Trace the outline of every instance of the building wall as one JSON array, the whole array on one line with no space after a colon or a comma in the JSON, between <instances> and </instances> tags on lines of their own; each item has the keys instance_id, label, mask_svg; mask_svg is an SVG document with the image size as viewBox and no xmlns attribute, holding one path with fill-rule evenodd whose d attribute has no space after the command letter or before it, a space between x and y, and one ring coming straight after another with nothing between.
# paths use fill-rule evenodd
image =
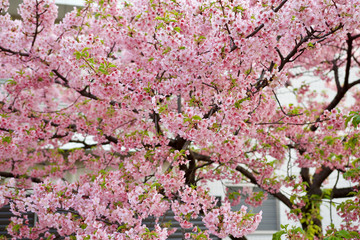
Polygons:
<instances>
[{"instance_id":1,"label":"building wall","mask_svg":"<svg viewBox=\"0 0 360 240\"><path fill-rule=\"evenodd\" d=\"M58 8L58 16L57 21L59 21L64 17L67 12L72 11L74 7L79 7L83 6L83 0L56 0L55 3L57 4ZM8 12L14 19L20 19L20 16L17 11L19 4L23 2L22 0L10 0L9 2L10 4Z\"/></svg>"}]
</instances>

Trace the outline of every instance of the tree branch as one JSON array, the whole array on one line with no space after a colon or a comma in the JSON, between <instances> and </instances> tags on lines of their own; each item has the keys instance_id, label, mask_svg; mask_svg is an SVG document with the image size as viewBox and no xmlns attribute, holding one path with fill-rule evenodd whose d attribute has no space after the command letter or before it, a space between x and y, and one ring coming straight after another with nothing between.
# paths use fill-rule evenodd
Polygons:
<instances>
[{"instance_id":1,"label":"tree branch","mask_svg":"<svg viewBox=\"0 0 360 240\"><path fill-rule=\"evenodd\" d=\"M220 110L220 107L218 105L214 104L210 110L205 114L204 115L204 119L210 118L211 116L219 110Z\"/></svg>"},{"instance_id":2,"label":"tree branch","mask_svg":"<svg viewBox=\"0 0 360 240\"><path fill-rule=\"evenodd\" d=\"M346 198L355 196L357 194L356 192L360 190L360 186L358 185L356 186L344 188L334 188L332 192L332 197L335 198Z\"/></svg>"},{"instance_id":3,"label":"tree branch","mask_svg":"<svg viewBox=\"0 0 360 240\"><path fill-rule=\"evenodd\" d=\"M302 179L303 182L308 183L308 186L305 186L308 188L309 185L310 187L311 183L309 172L309 168L301 168L300 175Z\"/></svg>"},{"instance_id":4,"label":"tree branch","mask_svg":"<svg viewBox=\"0 0 360 240\"><path fill-rule=\"evenodd\" d=\"M236 169L238 171L241 173L250 180L250 182L260 187L261 189L261 187L258 183L254 175L250 172L244 168L240 166L237 166ZM272 193L269 192L269 193L278 199L291 209L293 208L293 204L290 201L285 195L280 192ZM205 155L190 151L192 152L190 152L194 158L200 161L213 162L210 157L210 156Z\"/></svg>"},{"instance_id":5,"label":"tree branch","mask_svg":"<svg viewBox=\"0 0 360 240\"><path fill-rule=\"evenodd\" d=\"M352 46L353 40L350 33L347 34L348 38L346 42L348 46L347 51L347 59L345 73L344 84L344 88L347 88L348 86L350 74L351 62L352 54L353 44Z\"/></svg>"},{"instance_id":6,"label":"tree branch","mask_svg":"<svg viewBox=\"0 0 360 240\"><path fill-rule=\"evenodd\" d=\"M336 60L333 60L332 62L333 66L332 69L334 72L334 76L337 89L338 92L342 90L342 87L341 87L339 78L338 65L336 65Z\"/></svg>"},{"instance_id":7,"label":"tree branch","mask_svg":"<svg viewBox=\"0 0 360 240\"><path fill-rule=\"evenodd\" d=\"M360 84L360 79L357 80L349 84L348 87L349 89L358 84Z\"/></svg>"},{"instance_id":8,"label":"tree branch","mask_svg":"<svg viewBox=\"0 0 360 240\"><path fill-rule=\"evenodd\" d=\"M279 11L284 5L288 0L283 0L279 5L278 7L274 8L271 9L275 12L275 13Z\"/></svg>"},{"instance_id":9,"label":"tree branch","mask_svg":"<svg viewBox=\"0 0 360 240\"><path fill-rule=\"evenodd\" d=\"M240 166L237 166L236 169L238 171L248 178L251 182L252 183L262 188L258 182L257 181L253 174L244 168ZM282 202L283 203L288 207L291 209L293 208L293 204L291 202L285 195L280 192L273 193L271 192L267 192L272 195Z\"/></svg>"},{"instance_id":10,"label":"tree branch","mask_svg":"<svg viewBox=\"0 0 360 240\"><path fill-rule=\"evenodd\" d=\"M5 172L0 172L0 177L11 178L18 178L18 179L22 178L31 179L31 181L37 183L41 183L42 181L42 180L38 178L32 177L25 175L14 175L13 173Z\"/></svg>"},{"instance_id":11,"label":"tree branch","mask_svg":"<svg viewBox=\"0 0 360 240\"><path fill-rule=\"evenodd\" d=\"M311 39L315 32L314 30L310 31L309 31L307 35L298 42L291 51L286 57L283 56L277 48L276 50L280 57L281 62L280 60L279 72L283 69L286 63L290 62L290 59L297 53L300 46L304 43Z\"/></svg>"},{"instance_id":12,"label":"tree branch","mask_svg":"<svg viewBox=\"0 0 360 240\"><path fill-rule=\"evenodd\" d=\"M1 46L0 45L0 50L3 52L12 54L13 55L19 55L24 57L28 57L30 56L29 53L23 53L19 51L20 52L11 51L13 50L5 48Z\"/></svg>"},{"instance_id":13,"label":"tree branch","mask_svg":"<svg viewBox=\"0 0 360 240\"><path fill-rule=\"evenodd\" d=\"M254 31L247 36L246 35L246 39L252 37L258 33L264 26L263 22L262 24L257 27ZM285 4L287 1L288 0L283 0L279 5L278 7L274 8L272 6L272 10L275 12L278 12Z\"/></svg>"},{"instance_id":14,"label":"tree branch","mask_svg":"<svg viewBox=\"0 0 360 240\"><path fill-rule=\"evenodd\" d=\"M264 26L263 22L261 25L257 27L254 31L247 36L246 35L246 39L252 37L258 33Z\"/></svg>"},{"instance_id":15,"label":"tree branch","mask_svg":"<svg viewBox=\"0 0 360 240\"><path fill-rule=\"evenodd\" d=\"M35 31L33 37L33 39L31 45L31 50L35 44L36 39L38 35L43 29L39 30L39 28L41 24L41 22L39 22L39 20L40 16L46 12L47 10L47 9L43 11L45 12L39 13L39 4L40 4L37 0L36 2L36 6L35 4L36 10L36 16Z\"/></svg>"},{"instance_id":16,"label":"tree branch","mask_svg":"<svg viewBox=\"0 0 360 240\"><path fill-rule=\"evenodd\" d=\"M159 123L160 121L160 115L153 110L153 114L152 112L151 116L153 119L153 121L155 125L155 129L157 134L162 135L162 131Z\"/></svg>"},{"instance_id":17,"label":"tree branch","mask_svg":"<svg viewBox=\"0 0 360 240\"><path fill-rule=\"evenodd\" d=\"M279 72L282 70L286 63L294 61L297 58L306 50L304 49L300 50L300 54L298 55L293 59L291 59L298 51L302 44L310 40L311 39L318 39L323 40L328 36L334 33L343 27L342 23L339 26L323 35L319 34L320 35L315 35L315 33L319 33L320 32L315 30L310 27L310 30L306 29L307 33L306 37L301 37L300 41L295 43L296 44L290 53L285 57L281 54L279 50L277 48L276 51L278 52L281 62L280 60Z\"/></svg>"},{"instance_id":18,"label":"tree branch","mask_svg":"<svg viewBox=\"0 0 360 240\"><path fill-rule=\"evenodd\" d=\"M333 171L334 170L326 166L322 166L319 172L314 174L313 176L313 180L311 185L309 188L308 195L310 195L310 196L314 194L319 195L321 195L321 191L320 188L322 184L328 177Z\"/></svg>"}]
</instances>

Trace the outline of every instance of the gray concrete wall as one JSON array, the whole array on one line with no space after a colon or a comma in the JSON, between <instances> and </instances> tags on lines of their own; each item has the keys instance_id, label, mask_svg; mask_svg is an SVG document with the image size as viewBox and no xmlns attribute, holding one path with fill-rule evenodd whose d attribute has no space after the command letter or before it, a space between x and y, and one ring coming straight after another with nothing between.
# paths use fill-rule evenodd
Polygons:
<instances>
[{"instance_id":1,"label":"gray concrete wall","mask_svg":"<svg viewBox=\"0 0 360 240\"><path fill-rule=\"evenodd\" d=\"M57 4L58 8L58 14L57 21L59 21L64 17L67 12L72 11L74 7L75 7L79 8L79 4L70 5L64 4ZM17 11L19 4L22 3L22 0L9 0L10 6L8 11L11 16L15 19L20 19L20 16Z\"/></svg>"}]
</instances>

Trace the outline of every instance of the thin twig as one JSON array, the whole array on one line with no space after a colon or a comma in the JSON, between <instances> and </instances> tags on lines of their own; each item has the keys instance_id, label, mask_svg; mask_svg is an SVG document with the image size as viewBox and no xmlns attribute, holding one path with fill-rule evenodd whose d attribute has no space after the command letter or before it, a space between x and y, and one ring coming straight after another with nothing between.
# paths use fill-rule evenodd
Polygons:
<instances>
[{"instance_id":1,"label":"thin twig","mask_svg":"<svg viewBox=\"0 0 360 240\"><path fill-rule=\"evenodd\" d=\"M287 116L292 117L301 115L304 113L294 114L289 114L284 111L280 102L274 90L272 90L272 91L279 106L283 114L285 114Z\"/></svg>"}]
</instances>

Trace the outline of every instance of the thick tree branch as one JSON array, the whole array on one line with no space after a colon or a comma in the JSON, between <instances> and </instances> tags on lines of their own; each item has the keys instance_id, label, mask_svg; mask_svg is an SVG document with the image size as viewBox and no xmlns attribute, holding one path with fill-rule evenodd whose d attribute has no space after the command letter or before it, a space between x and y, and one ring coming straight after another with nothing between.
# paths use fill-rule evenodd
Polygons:
<instances>
[{"instance_id":1,"label":"thick tree branch","mask_svg":"<svg viewBox=\"0 0 360 240\"><path fill-rule=\"evenodd\" d=\"M8 53L14 55L19 55L23 57L28 57L31 56L27 53L23 53L19 51L20 52L13 51L10 49L5 48L1 46L0 45L0 50L3 52Z\"/></svg>"},{"instance_id":2,"label":"thick tree branch","mask_svg":"<svg viewBox=\"0 0 360 240\"><path fill-rule=\"evenodd\" d=\"M326 110L330 111L336 107L340 102L343 98L348 90L358 84L360 84L360 79L357 80L347 85L346 89L345 86L338 91L334 98L330 103L325 109ZM311 131L316 131L317 129L318 128L314 125L313 124L310 128ZM320 122L320 118L317 118L315 122L316 123Z\"/></svg>"},{"instance_id":3,"label":"thick tree branch","mask_svg":"<svg viewBox=\"0 0 360 240\"><path fill-rule=\"evenodd\" d=\"M196 160L208 162L214 163L213 162L210 157L210 156L205 155L197 153L197 152L190 151L190 153Z\"/></svg>"},{"instance_id":4,"label":"thick tree branch","mask_svg":"<svg viewBox=\"0 0 360 240\"><path fill-rule=\"evenodd\" d=\"M181 95L180 93L177 97L177 103L178 113L182 113L182 100Z\"/></svg>"},{"instance_id":5,"label":"thick tree branch","mask_svg":"<svg viewBox=\"0 0 360 240\"><path fill-rule=\"evenodd\" d=\"M106 139L110 142L117 144L118 143L118 139L110 135L104 135Z\"/></svg>"},{"instance_id":6,"label":"thick tree branch","mask_svg":"<svg viewBox=\"0 0 360 240\"><path fill-rule=\"evenodd\" d=\"M360 34L355 34L357 35L351 36L351 39L354 40L358 38L360 38Z\"/></svg>"},{"instance_id":7,"label":"thick tree branch","mask_svg":"<svg viewBox=\"0 0 360 240\"><path fill-rule=\"evenodd\" d=\"M311 195L315 194L318 195L322 195L321 189L320 188L322 184L328 177L333 171L334 170L330 168L325 166L322 166L319 172L314 174L312 183L307 194L311 196Z\"/></svg>"},{"instance_id":8,"label":"thick tree branch","mask_svg":"<svg viewBox=\"0 0 360 240\"><path fill-rule=\"evenodd\" d=\"M155 129L157 134L161 135L163 134L159 123L160 121L160 115L154 111L153 112L151 115L151 116L153 119L153 121L155 125Z\"/></svg>"},{"instance_id":9,"label":"thick tree branch","mask_svg":"<svg viewBox=\"0 0 360 240\"><path fill-rule=\"evenodd\" d=\"M288 0L284 0L277 6L279 7L273 8L272 8L275 13L279 11L284 5Z\"/></svg>"},{"instance_id":10,"label":"thick tree branch","mask_svg":"<svg viewBox=\"0 0 360 240\"><path fill-rule=\"evenodd\" d=\"M350 84L349 83L350 69L351 65L352 49L352 43L353 39L350 34L348 34L347 45L348 45L347 52L347 58L344 81L344 85L342 88L338 78L337 67L334 62L333 67L337 89L338 90L336 95L329 105L324 109L330 111L336 107L343 98L348 90L355 85L360 83L360 79ZM322 166L320 170L313 175L313 183L310 187L308 194L310 195L315 194L321 195L320 187L325 180L333 171L333 170L328 167ZM340 191L335 190L334 196L341 196ZM312 131L316 131L317 127L313 124L310 129ZM321 121L319 117L315 122Z\"/></svg>"},{"instance_id":11,"label":"thick tree branch","mask_svg":"<svg viewBox=\"0 0 360 240\"><path fill-rule=\"evenodd\" d=\"M311 184L310 176L309 172L309 168L301 168L300 175L302 179L302 181L308 184L309 185L305 187L308 189L308 186L312 185Z\"/></svg>"},{"instance_id":12,"label":"thick tree branch","mask_svg":"<svg viewBox=\"0 0 360 240\"><path fill-rule=\"evenodd\" d=\"M236 169L238 171L248 178L251 182L252 183L260 187L261 188L260 184L259 184L254 176L251 172L240 166L237 166ZM294 208L293 207L293 205L289 199L285 195L280 192L273 193L271 192L267 192L277 198L279 200L286 205L290 209Z\"/></svg>"},{"instance_id":13,"label":"thick tree branch","mask_svg":"<svg viewBox=\"0 0 360 240\"><path fill-rule=\"evenodd\" d=\"M301 38L300 40L294 47L286 57L283 56L278 48L276 48L277 53L278 52L280 59L279 72L284 68L285 64L291 61L290 59L298 52L298 50L302 44L306 42L311 39L315 32L313 29L311 32L310 30L306 36Z\"/></svg>"},{"instance_id":14,"label":"thick tree branch","mask_svg":"<svg viewBox=\"0 0 360 240\"><path fill-rule=\"evenodd\" d=\"M358 84L360 84L360 79L357 80L353 82L348 85L349 89Z\"/></svg>"},{"instance_id":15,"label":"thick tree branch","mask_svg":"<svg viewBox=\"0 0 360 240\"><path fill-rule=\"evenodd\" d=\"M334 188L332 192L332 196L334 199L337 198L346 198L355 196L360 189L360 186L358 185L356 186L344 188Z\"/></svg>"},{"instance_id":16,"label":"thick tree branch","mask_svg":"<svg viewBox=\"0 0 360 240\"><path fill-rule=\"evenodd\" d=\"M237 166L236 169L238 171L241 173L250 180L250 182L260 187L261 189L261 187L258 183L255 177L251 172L240 166ZM293 208L293 205L287 197L280 192L276 192L278 193L269 193L278 199L291 209ZM210 157L210 156L205 155L194 152L191 152L191 153L195 159L202 161L211 162L213 162Z\"/></svg>"},{"instance_id":17,"label":"thick tree branch","mask_svg":"<svg viewBox=\"0 0 360 240\"><path fill-rule=\"evenodd\" d=\"M32 177L25 175L14 175L13 173L5 172L0 172L0 177L9 178L22 178L31 179L31 181L37 183L41 183L42 181L42 180L38 178Z\"/></svg>"},{"instance_id":18,"label":"thick tree branch","mask_svg":"<svg viewBox=\"0 0 360 240\"><path fill-rule=\"evenodd\" d=\"M334 72L334 77L338 93L340 91L341 91L342 88L340 84L339 76L338 65L336 64L336 60L333 60L332 62L333 66L332 69Z\"/></svg>"},{"instance_id":19,"label":"thick tree branch","mask_svg":"<svg viewBox=\"0 0 360 240\"><path fill-rule=\"evenodd\" d=\"M219 110L220 110L220 107L218 105L214 104L209 111L205 114L204 115L204 119L208 119L209 118Z\"/></svg>"}]
</instances>

